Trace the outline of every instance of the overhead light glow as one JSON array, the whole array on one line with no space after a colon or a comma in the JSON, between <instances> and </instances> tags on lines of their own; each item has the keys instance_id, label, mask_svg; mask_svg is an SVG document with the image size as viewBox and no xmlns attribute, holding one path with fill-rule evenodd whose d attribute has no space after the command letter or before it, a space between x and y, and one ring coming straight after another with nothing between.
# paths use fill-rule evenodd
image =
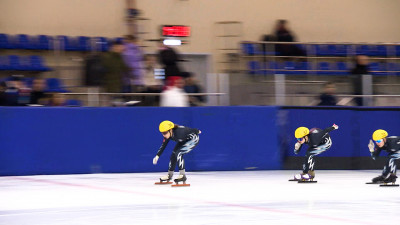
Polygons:
<instances>
[{"instance_id":1,"label":"overhead light glow","mask_svg":"<svg viewBox=\"0 0 400 225\"><path fill-rule=\"evenodd\" d=\"M171 39L167 39L163 41L164 45L175 46L181 45L182 44L181 40Z\"/></svg>"}]
</instances>

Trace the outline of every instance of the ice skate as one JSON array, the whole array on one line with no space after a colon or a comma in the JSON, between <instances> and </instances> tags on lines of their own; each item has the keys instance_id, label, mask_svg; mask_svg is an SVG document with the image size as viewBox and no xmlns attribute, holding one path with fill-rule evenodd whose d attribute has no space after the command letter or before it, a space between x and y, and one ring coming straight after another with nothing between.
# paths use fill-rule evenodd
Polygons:
<instances>
[{"instance_id":1,"label":"ice skate","mask_svg":"<svg viewBox=\"0 0 400 225\"><path fill-rule=\"evenodd\" d=\"M381 182L384 183L380 185L381 187L394 186L399 186L399 184L395 184L397 176L395 174L391 174L385 179L383 179L385 180Z\"/></svg>"},{"instance_id":2,"label":"ice skate","mask_svg":"<svg viewBox=\"0 0 400 225\"><path fill-rule=\"evenodd\" d=\"M372 179L372 182L368 182L365 184L378 184L382 183L385 179L386 178L382 175L379 176Z\"/></svg>"},{"instance_id":3,"label":"ice skate","mask_svg":"<svg viewBox=\"0 0 400 225\"><path fill-rule=\"evenodd\" d=\"M294 175L293 179L289 179L289 181L300 181L303 174L297 174L295 175Z\"/></svg>"},{"instance_id":4,"label":"ice skate","mask_svg":"<svg viewBox=\"0 0 400 225\"><path fill-rule=\"evenodd\" d=\"M170 180L172 179L172 175L169 174L160 178L160 182L156 182L155 184L172 184L172 182Z\"/></svg>"},{"instance_id":5,"label":"ice skate","mask_svg":"<svg viewBox=\"0 0 400 225\"><path fill-rule=\"evenodd\" d=\"M190 184L186 184L186 180L187 180L186 176L182 174L180 174L177 179L174 179L175 184L171 186L174 186L172 187L183 186L190 186ZM179 184L179 182L182 182L182 184Z\"/></svg>"},{"instance_id":6,"label":"ice skate","mask_svg":"<svg viewBox=\"0 0 400 225\"><path fill-rule=\"evenodd\" d=\"M314 171L310 171L306 174L301 174L301 179L297 181L299 182L297 183L315 183L318 182L313 180L315 176L315 172Z\"/></svg>"}]
</instances>

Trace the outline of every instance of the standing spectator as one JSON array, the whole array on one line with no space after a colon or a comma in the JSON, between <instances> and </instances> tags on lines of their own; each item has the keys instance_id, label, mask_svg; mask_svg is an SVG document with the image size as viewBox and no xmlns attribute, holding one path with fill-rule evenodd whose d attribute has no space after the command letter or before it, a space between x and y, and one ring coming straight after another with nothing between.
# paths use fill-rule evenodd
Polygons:
<instances>
[{"instance_id":1,"label":"standing spectator","mask_svg":"<svg viewBox=\"0 0 400 225\"><path fill-rule=\"evenodd\" d=\"M185 84L184 89L186 93L191 93L195 94L202 93L202 87L200 86L195 78L193 73L188 72L184 72L183 74L182 72L184 79L185 77ZM190 106L201 106L203 105L205 100L204 96L203 96L197 95L199 96L189 96Z\"/></svg>"},{"instance_id":2,"label":"standing spectator","mask_svg":"<svg viewBox=\"0 0 400 225\"><path fill-rule=\"evenodd\" d=\"M104 81L103 79L102 85L105 91L109 93L118 93L122 92L123 84L122 80L129 71L128 67L125 63L121 55L123 51L124 47L121 42L115 40L111 45L109 52L105 53L102 60L103 62L105 72L104 77Z\"/></svg>"},{"instance_id":3,"label":"standing spectator","mask_svg":"<svg viewBox=\"0 0 400 225\"><path fill-rule=\"evenodd\" d=\"M288 22L285 20L278 20L276 26L275 31L275 35L277 39L278 42L296 42L295 37L288 27ZM296 45L288 44L278 44L277 46L276 44L276 49L279 54L285 56L304 56L306 55L304 51L297 46Z\"/></svg>"},{"instance_id":4,"label":"standing spectator","mask_svg":"<svg viewBox=\"0 0 400 225\"><path fill-rule=\"evenodd\" d=\"M173 77L175 76L171 77L167 80L167 85L166 90L165 90L161 93L160 100L160 106L169 107L186 107L190 106L189 103L189 99L186 93L183 89L184 85L184 80L180 77Z\"/></svg>"},{"instance_id":5,"label":"standing spectator","mask_svg":"<svg viewBox=\"0 0 400 225\"><path fill-rule=\"evenodd\" d=\"M362 95L363 93L363 75L365 75L369 74L368 61L368 56L364 55L357 55L354 59L355 67L350 71L350 75L353 88L353 94L356 95ZM362 97L355 97L354 99L357 106L363 106L363 101Z\"/></svg>"},{"instance_id":6,"label":"standing spectator","mask_svg":"<svg viewBox=\"0 0 400 225\"><path fill-rule=\"evenodd\" d=\"M336 106L337 102L336 97L334 96L336 89L336 87L334 83L332 82L326 82L324 86L324 90L322 94L320 96L320 103L317 105L322 106Z\"/></svg>"},{"instance_id":7,"label":"standing spectator","mask_svg":"<svg viewBox=\"0 0 400 225\"><path fill-rule=\"evenodd\" d=\"M130 71L123 79L123 92L139 92L143 91L145 83L144 82L144 76L143 72L144 68L143 63L143 55L142 51L139 46L137 37L130 35L126 35L124 41L124 45L123 58L127 66L129 67ZM133 91L131 85L133 85Z\"/></svg>"},{"instance_id":8,"label":"standing spectator","mask_svg":"<svg viewBox=\"0 0 400 225\"><path fill-rule=\"evenodd\" d=\"M40 78L37 78L33 80L31 93L30 96L30 100L29 104L39 104L43 105L41 99L43 99L46 97L45 94L46 86L46 82L44 79Z\"/></svg>"},{"instance_id":9,"label":"standing spectator","mask_svg":"<svg viewBox=\"0 0 400 225\"><path fill-rule=\"evenodd\" d=\"M178 53L172 48L163 44L161 41L158 55L160 64L164 65L165 77L165 81L167 81L169 77L174 76L180 76L181 74L181 70L178 65L178 61L180 61Z\"/></svg>"},{"instance_id":10,"label":"standing spectator","mask_svg":"<svg viewBox=\"0 0 400 225\"><path fill-rule=\"evenodd\" d=\"M157 79L155 72L156 70L160 68L157 63L157 58L153 55L145 55L144 60L145 58L145 68L144 72L145 90L146 93L161 93L163 87L163 83L162 79ZM159 96L145 96L143 105L150 106L157 105L158 107L159 103Z\"/></svg>"}]
</instances>

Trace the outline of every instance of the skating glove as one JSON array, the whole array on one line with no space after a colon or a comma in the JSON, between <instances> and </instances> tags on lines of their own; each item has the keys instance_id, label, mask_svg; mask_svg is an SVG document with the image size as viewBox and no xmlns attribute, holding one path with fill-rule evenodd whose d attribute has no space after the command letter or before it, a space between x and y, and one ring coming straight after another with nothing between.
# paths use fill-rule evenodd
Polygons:
<instances>
[{"instance_id":1,"label":"skating glove","mask_svg":"<svg viewBox=\"0 0 400 225\"><path fill-rule=\"evenodd\" d=\"M335 128L333 129L338 129L340 127L338 125L334 124L331 126Z\"/></svg>"},{"instance_id":2,"label":"skating glove","mask_svg":"<svg viewBox=\"0 0 400 225\"><path fill-rule=\"evenodd\" d=\"M295 145L295 148L294 153L297 154L299 153L299 150L301 146L301 144L297 142Z\"/></svg>"},{"instance_id":3,"label":"skating glove","mask_svg":"<svg viewBox=\"0 0 400 225\"><path fill-rule=\"evenodd\" d=\"M374 144L372 140L371 139L368 145L369 150L372 154L374 152L374 148L375 148Z\"/></svg>"},{"instance_id":4,"label":"skating glove","mask_svg":"<svg viewBox=\"0 0 400 225\"><path fill-rule=\"evenodd\" d=\"M159 157L157 154L153 159L153 164L156 165L159 158Z\"/></svg>"}]
</instances>

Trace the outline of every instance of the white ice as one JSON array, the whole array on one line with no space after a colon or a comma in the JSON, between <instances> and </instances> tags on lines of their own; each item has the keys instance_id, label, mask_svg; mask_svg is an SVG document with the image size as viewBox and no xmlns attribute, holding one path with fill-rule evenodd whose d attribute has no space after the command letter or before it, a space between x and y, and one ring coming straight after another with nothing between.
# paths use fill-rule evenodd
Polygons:
<instances>
[{"instance_id":1,"label":"white ice","mask_svg":"<svg viewBox=\"0 0 400 225\"><path fill-rule=\"evenodd\" d=\"M93 174L77 175L53 175L0 177L0 225L8 225L133 225L149 224L176 225L222 224L227 225L280 224L316 224L320 225L335 224L400 224L400 188L364 184L381 173L380 171L352 170L321 171L316 171L316 183L301 184L289 181L297 171L254 171L232 172L187 172L189 187L177 187L154 185L155 181L166 173Z\"/></svg>"}]
</instances>

